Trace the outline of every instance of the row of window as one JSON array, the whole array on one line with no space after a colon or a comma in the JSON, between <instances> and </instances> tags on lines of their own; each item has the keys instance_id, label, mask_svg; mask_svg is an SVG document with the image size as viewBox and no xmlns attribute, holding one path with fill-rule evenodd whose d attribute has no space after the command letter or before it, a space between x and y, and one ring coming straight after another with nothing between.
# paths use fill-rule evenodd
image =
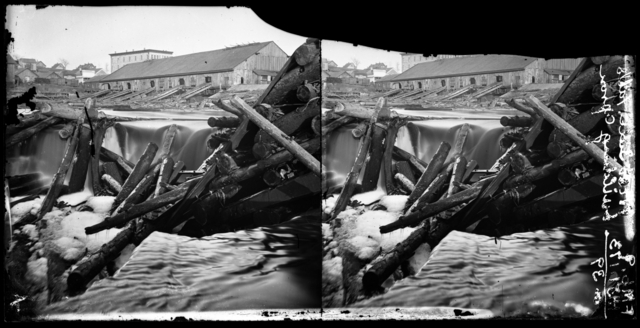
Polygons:
<instances>
[{"instance_id":1,"label":"row of window","mask_svg":"<svg viewBox=\"0 0 640 328\"><path fill-rule=\"evenodd\" d=\"M164 55L146 54L146 58L145 59L143 54L139 56L139 60L148 59L157 59L166 58L170 56ZM138 55L134 55L134 56L121 57L117 57L117 62L120 62L122 58L122 62L127 62L138 61Z\"/></svg>"}]
</instances>

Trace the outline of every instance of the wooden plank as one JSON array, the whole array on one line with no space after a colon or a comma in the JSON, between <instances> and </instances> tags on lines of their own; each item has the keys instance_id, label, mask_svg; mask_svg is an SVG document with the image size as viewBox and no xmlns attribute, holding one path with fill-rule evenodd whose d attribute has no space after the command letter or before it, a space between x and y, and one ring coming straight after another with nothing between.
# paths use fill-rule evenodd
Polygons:
<instances>
[{"instance_id":1,"label":"wooden plank","mask_svg":"<svg viewBox=\"0 0 640 328\"><path fill-rule=\"evenodd\" d=\"M579 74L591 64L592 64L591 60L587 57L585 57L580 63L577 67L576 67L557 93L552 97L551 98L549 103L556 103L559 97L564 93L567 88L575 79Z\"/></svg>"}]
</instances>

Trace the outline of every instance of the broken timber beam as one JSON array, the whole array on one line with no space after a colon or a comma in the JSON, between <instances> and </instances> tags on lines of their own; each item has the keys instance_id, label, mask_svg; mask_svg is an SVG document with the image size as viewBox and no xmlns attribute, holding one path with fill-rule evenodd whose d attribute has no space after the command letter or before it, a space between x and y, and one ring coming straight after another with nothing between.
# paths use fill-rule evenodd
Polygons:
<instances>
[{"instance_id":1,"label":"broken timber beam","mask_svg":"<svg viewBox=\"0 0 640 328\"><path fill-rule=\"evenodd\" d=\"M307 167L318 176L321 176L320 162L313 157L288 136L283 136L281 131L270 122L260 115L252 108L236 95L232 99L232 103L240 108L248 118L263 130L264 130L279 143L292 153Z\"/></svg>"},{"instance_id":2,"label":"broken timber beam","mask_svg":"<svg viewBox=\"0 0 640 328\"><path fill-rule=\"evenodd\" d=\"M122 191L118 194L114 200L112 207L112 211L118 208L123 201L128 197L138 184L145 176L158 149L158 146L154 143L149 143L146 148L140 159L133 169L131 173L124 183L122 187Z\"/></svg>"},{"instance_id":3,"label":"broken timber beam","mask_svg":"<svg viewBox=\"0 0 640 328\"><path fill-rule=\"evenodd\" d=\"M403 212L407 212L407 211L413 204L425 191L433 181L441 170L451 147L448 143L442 142L439 147L430 163L427 166L427 167L418 181L415 186L415 190L411 193L405 205Z\"/></svg>"},{"instance_id":4,"label":"broken timber beam","mask_svg":"<svg viewBox=\"0 0 640 328\"><path fill-rule=\"evenodd\" d=\"M12 147L21 142L28 139L42 130L48 127L62 122L61 118L54 117L50 117L40 122L17 133L16 133L8 138L5 143L5 147L8 148Z\"/></svg>"}]
</instances>

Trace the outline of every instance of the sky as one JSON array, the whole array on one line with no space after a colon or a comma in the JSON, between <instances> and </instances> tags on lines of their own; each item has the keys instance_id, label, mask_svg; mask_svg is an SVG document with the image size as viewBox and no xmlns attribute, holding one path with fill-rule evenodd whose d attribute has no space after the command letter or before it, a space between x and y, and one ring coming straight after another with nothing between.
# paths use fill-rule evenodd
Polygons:
<instances>
[{"instance_id":1,"label":"sky","mask_svg":"<svg viewBox=\"0 0 640 328\"><path fill-rule=\"evenodd\" d=\"M9 48L9 53L24 58L33 58L41 61L49 68L64 58L69 62L68 68L73 69L84 63L92 63L99 68L104 68L111 63L109 54L135 50L149 49L173 51L174 56L220 49L225 47L255 42L274 41L288 56L308 38L289 33L276 28L261 20L251 9L243 7L189 7L135 6L89 7L57 6L36 10L34 5L7 5L6 28L11 32L14 42Z\"/></svg>"},{"instance_id":2,"label":"sky","mask_svg":"<svg viewBox=\"0 0 640 328\"><path fill-rule=\"evenodd\" d=\"M335 41L323 40L322 43L322 56L328 60L332 60L341 67L346 64L352 61L353 58L357 58L360 62L357 68L362 70L370 65L381 62L395 69L400 73L402 63L400 52L396 52L377 49L364 46L360 46L354 47L353 44L349 43Z\"/></svg>"}]
</instances>

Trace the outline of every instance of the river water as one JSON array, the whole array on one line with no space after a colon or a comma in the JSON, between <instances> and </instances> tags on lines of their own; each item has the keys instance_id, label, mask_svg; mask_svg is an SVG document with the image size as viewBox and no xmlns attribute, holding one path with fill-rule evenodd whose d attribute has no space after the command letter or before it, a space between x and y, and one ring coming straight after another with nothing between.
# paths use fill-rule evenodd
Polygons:
<instances>
[{"instance_id":1,"label":"river water","mask_svg":"<svg viewBox=\"0 0 640 328\"><path fill-rule=\"evenodd\" d=\"M73 313L78 314L96 313L201 312L257 309L299 309L320 307L321 273L321 241L319 210L304 214L282 224L197 238L154 232L137 247L128 262L112 277L96 282L84 294L50 305L42 315Z\"/></svg>"}]
</instances>

